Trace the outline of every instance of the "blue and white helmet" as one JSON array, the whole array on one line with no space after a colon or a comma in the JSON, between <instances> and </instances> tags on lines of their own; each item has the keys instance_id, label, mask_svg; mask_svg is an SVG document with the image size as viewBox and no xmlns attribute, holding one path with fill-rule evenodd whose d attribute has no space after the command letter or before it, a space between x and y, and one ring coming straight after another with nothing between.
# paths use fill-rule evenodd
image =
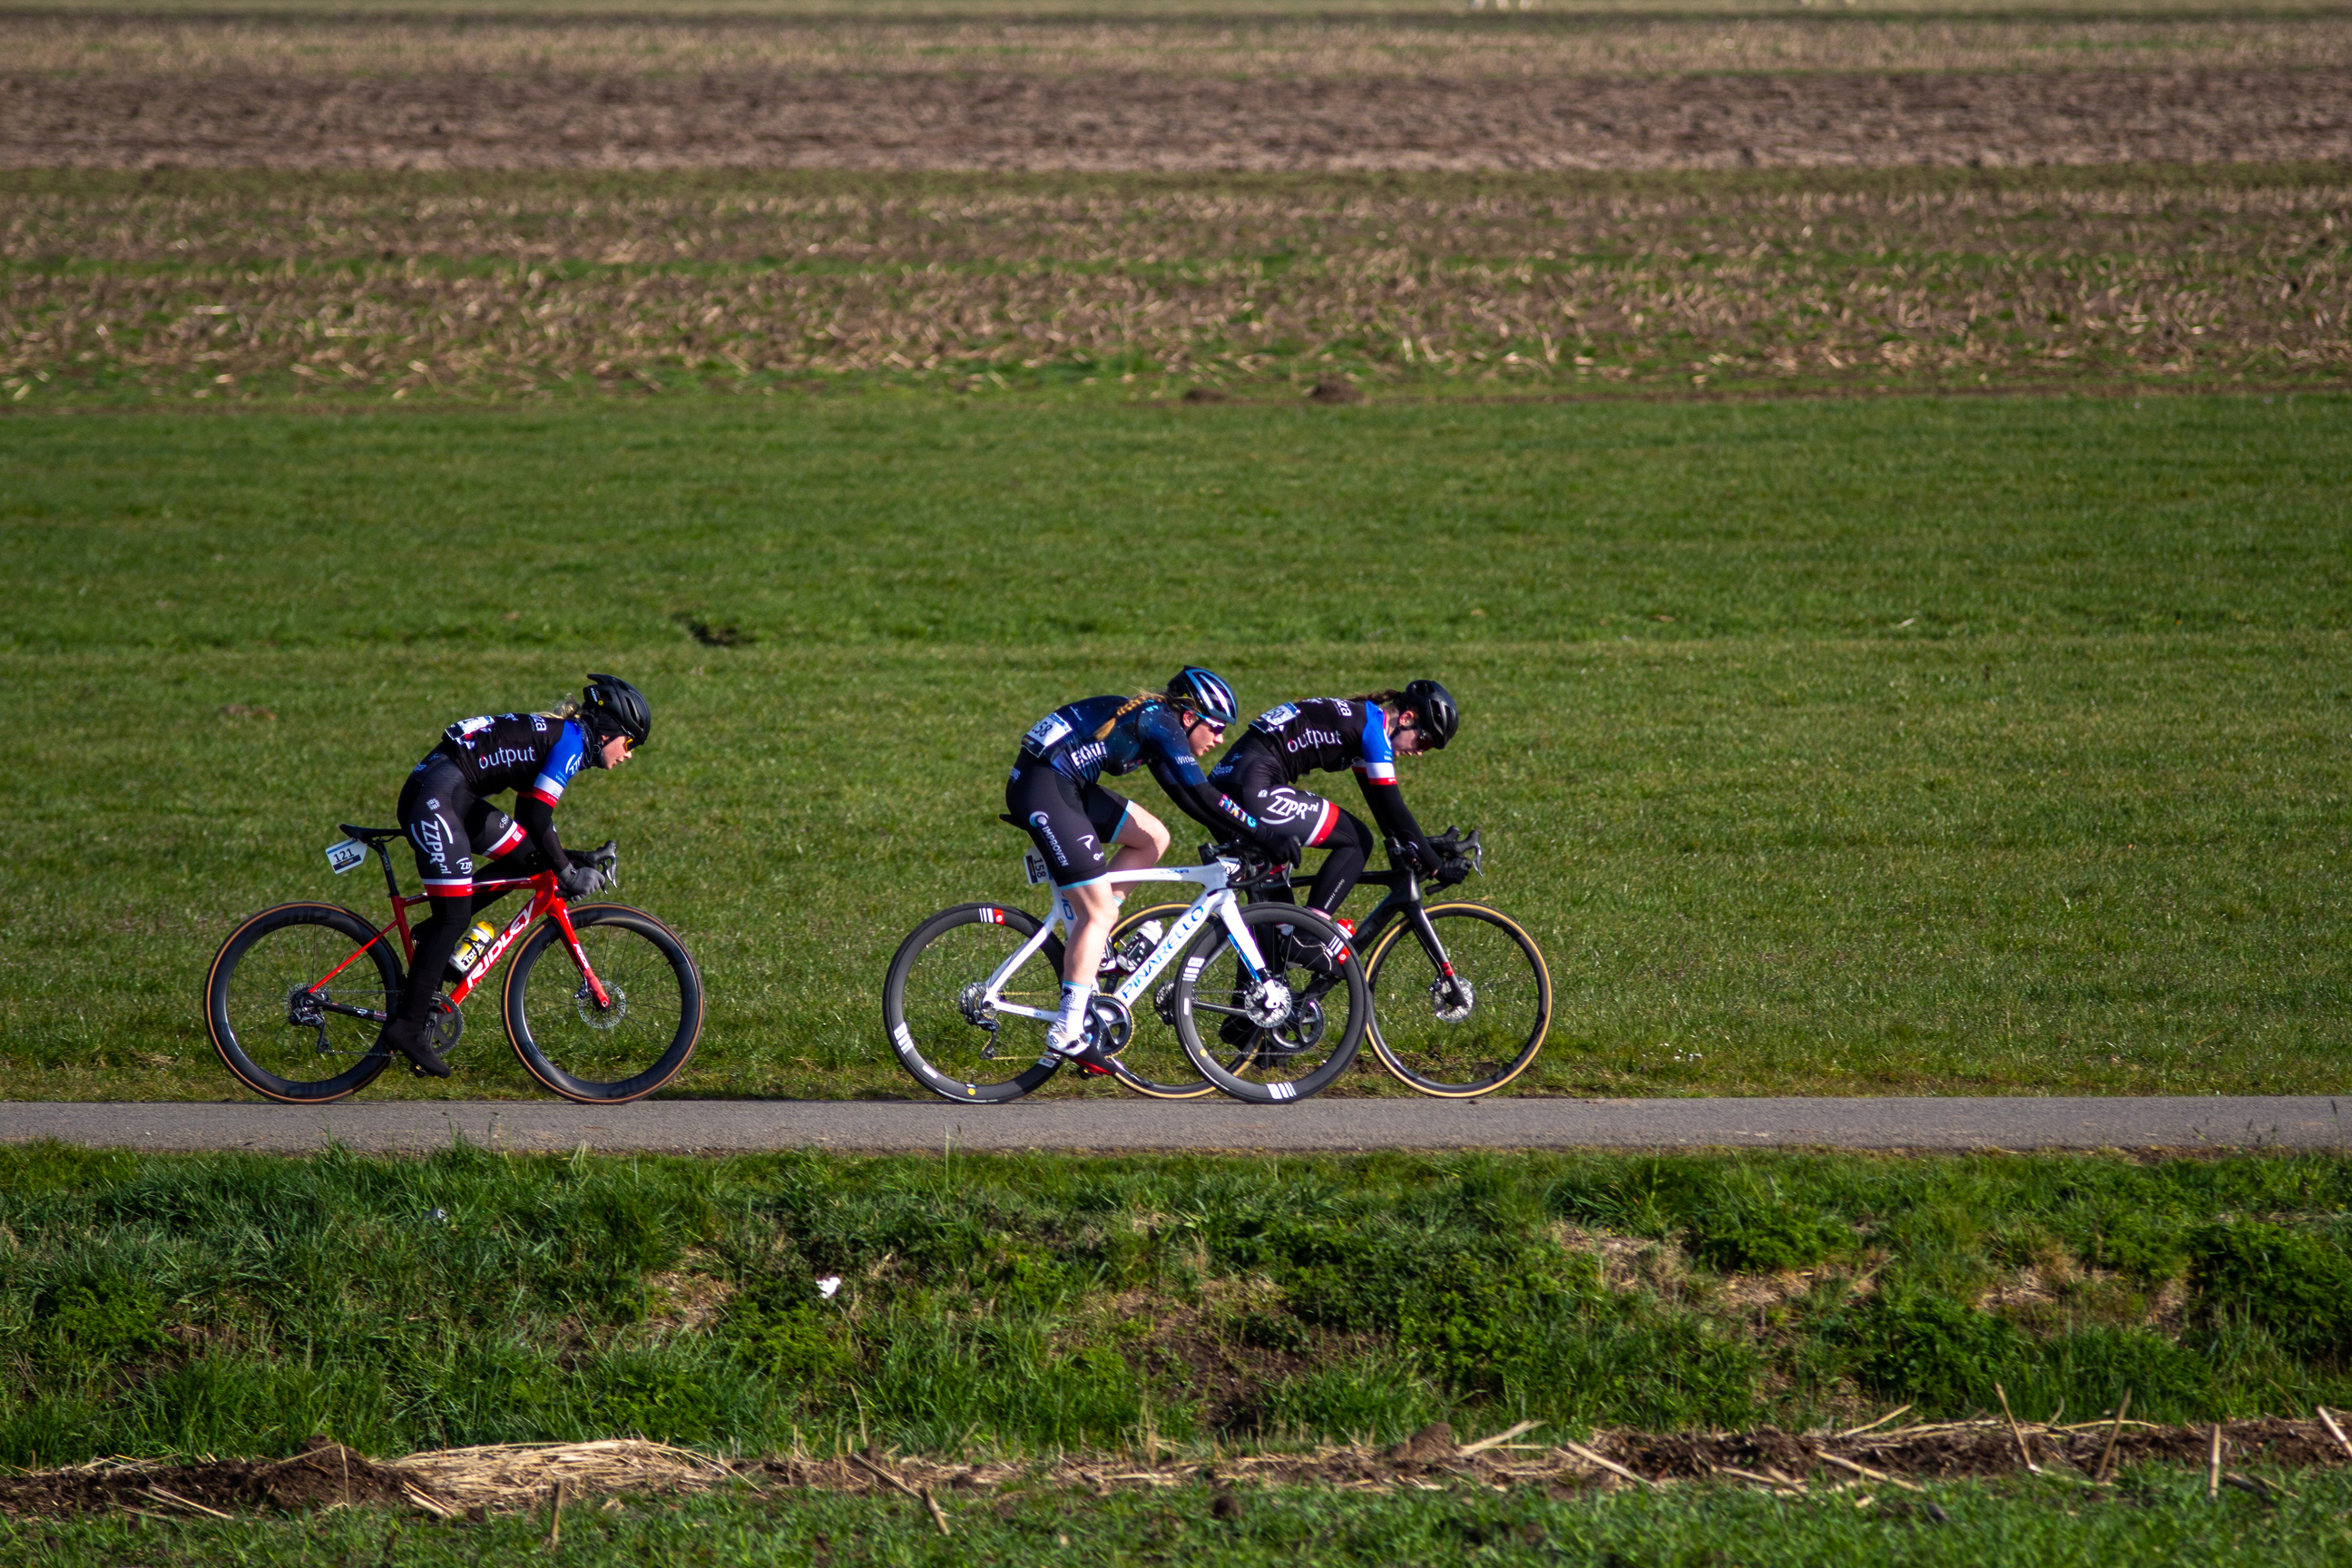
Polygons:
<instances>
[{"instance_id":1,"label":"blue and white helmet","mask_svg":"<svg viewBox=\"0 0 2352 1568\"><path fill-rule=\"evenodd\" d=\"M1217 676L1204 668L1187 666L1169 684L1165 691L1171 701L1191 708L1222 729L1233 723L1238 716L1238 703L1230 687Z\"/></svg>"}]
</instances>

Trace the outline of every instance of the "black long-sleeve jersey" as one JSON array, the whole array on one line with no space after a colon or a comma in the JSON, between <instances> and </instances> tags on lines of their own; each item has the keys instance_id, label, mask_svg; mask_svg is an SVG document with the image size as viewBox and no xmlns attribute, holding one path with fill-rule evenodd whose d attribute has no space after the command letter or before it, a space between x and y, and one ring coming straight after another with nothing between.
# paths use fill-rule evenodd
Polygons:
<instances>
[{"instance_id":1,"label":"black long-sleeve jersey","mask_svg":"<svg viewBox=\"0 0 2352 1568\"><path fill-rule=\"evenodd\" d=\"M1386 713L1377 705L1334 698L1318 698L1283 704L1259 716L1210 776L1213 780L1228 776L1245 750L1274 758L1292 783L1311 771L1351 771L1382 834L1410 846L1431 865L1438 858L1401 795Z\"/></svg>"}]
</instances>

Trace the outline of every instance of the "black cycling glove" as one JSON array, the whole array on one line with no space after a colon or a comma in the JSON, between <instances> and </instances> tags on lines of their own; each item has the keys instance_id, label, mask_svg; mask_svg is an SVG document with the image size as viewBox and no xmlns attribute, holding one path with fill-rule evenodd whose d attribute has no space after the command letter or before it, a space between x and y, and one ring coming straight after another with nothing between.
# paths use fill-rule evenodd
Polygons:
<instances>
[{"instance_id":1,"label":"black cycling glove","mask_svg":"<svg viewBox=\"0 0 2352 1568\"><path fill-rule=\"evenodd\" d=\"M558 882L567 900L589 897L604 890L609 884L604 871L593 866L576 862L558 872Z\"/></svg>"}]
</instances>

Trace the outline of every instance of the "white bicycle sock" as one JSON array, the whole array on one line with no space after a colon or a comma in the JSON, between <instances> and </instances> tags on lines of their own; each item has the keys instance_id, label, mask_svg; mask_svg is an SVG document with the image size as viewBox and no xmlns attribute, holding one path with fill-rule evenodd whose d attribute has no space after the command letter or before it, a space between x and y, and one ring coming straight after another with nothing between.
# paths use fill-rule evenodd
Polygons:
<instances>
[{"instance_id":1,"label":"white bicycle sock","mask_svg":"<svg viewBox=\"0 0 2352 1568\"><path fill-rule=\"evenodd\" d=\"M1049 1031L1053 1047L1064 1054L1073 1054L1083 1048L1085 1022L1094 988L1091 984L1066 980L1063 984L1061 1014Z\"/></svg>"}]
</instances>

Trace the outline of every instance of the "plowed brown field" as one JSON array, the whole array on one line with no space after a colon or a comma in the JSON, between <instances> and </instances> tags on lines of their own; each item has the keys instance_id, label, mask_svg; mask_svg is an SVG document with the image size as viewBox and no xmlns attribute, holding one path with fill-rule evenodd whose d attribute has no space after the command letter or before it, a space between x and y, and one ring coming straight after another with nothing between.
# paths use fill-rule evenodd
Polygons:
<instances>
[{"instance_id":1,"label":"plowed brown field","mask_svg":"<svg viewBox=\"0 0 2352 1568\"><path fill-rule=\"evenodd\" d=\"M1619 170L2352 160L2352 16L2050 20L1458 18L1319 23L678 23L513 18L476 22L0 18L0 166L474 169L806 168L1083 171Z\"/></svg>"},{"instance_id":2,"label":"plowed brown field","mask_svg":"<svg viewBox=\"0 0 2352 1568\"><path fill-rule=\"evenodd\" d=\"M1512 18L1202 23L59 18L0 20L0 395L31 406L81 397L546 395L551 389L696 384L768 393L821 377L1162 376L1232 387L1266 380L1675 386L2333 384L2347 365L2346 173L2352 170L2352 14L2294 18Z\"/></svg>"},{"instance_id":3,"label":"plowed brown field","mask_svg":"<svg viewBox=\"0 0 2352 1568\"><path fill-rule=\"evenodd\" d=\"M745 72L693 76L438 73L360 79L242 74L142 78L0 77L0 162L12 166L346 168L777 168L1139 171L1565 170L2352 160L2352 68L2292 69L1591 77L1536 80L1391 77L1215 79L1139 73L1066 76Z\"/></svg>"}]
</instances>

